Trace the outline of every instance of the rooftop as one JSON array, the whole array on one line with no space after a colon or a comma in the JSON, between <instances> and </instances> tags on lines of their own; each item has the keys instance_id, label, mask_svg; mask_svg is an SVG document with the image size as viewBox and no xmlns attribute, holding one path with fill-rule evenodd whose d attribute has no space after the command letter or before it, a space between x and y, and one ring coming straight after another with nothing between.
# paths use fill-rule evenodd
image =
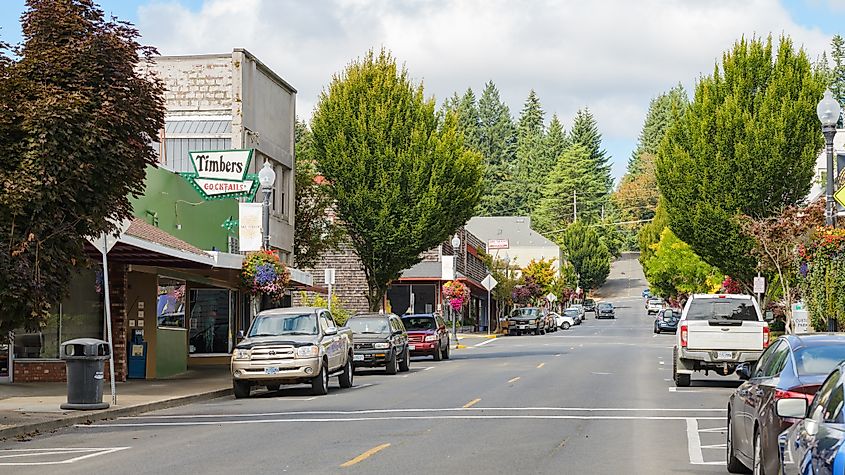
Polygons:
<instances>
[{"instance_id":1,"label":"rooftop","mask_svg":"<svg viewBox=\"0 0 845 475\"><path fill-rule=\"evenodd\" d=\"M467 230L484 241L507 239L511 247L546 246L559 247L555 243L531 228L531 218L526 216L505 216L503 217L472 217L466 225Z\"/></svg>"}]
</instances>

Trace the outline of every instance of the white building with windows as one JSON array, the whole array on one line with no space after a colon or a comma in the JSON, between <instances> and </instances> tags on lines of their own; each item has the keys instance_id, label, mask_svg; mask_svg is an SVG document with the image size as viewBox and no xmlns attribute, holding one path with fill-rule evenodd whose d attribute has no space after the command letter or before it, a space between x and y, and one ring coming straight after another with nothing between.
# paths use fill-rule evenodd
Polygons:
<instances>
[{"instance_id":1,"label":"white building with windows","mask_svg":"<svg viewBox=\"0 0 845 475\"><path fill-rule=\"evenodd\" d=\"M511 268L521 268L529 264L531 260L554 259L554 268L559 271L562 258L561 248L551 240L532 229L530 216L506 216L504 217L472 217L466 225L467 230L487 244L487 252L498 259L509 258Z\"/></svg>"}]
</instances>

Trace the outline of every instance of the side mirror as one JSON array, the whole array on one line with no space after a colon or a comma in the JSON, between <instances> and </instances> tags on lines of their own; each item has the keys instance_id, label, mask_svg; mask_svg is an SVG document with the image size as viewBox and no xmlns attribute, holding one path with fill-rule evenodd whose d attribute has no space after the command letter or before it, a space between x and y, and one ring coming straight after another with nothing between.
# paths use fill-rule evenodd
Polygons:
<instances>
[{"instance_id":1,"label":"side mirror","mask_svg":"<svg viewBox=\"0 0 845 475\"><path fill-rule=\"evenodd\" d=\"M338 334L338 330L336 327L332 326L333 327L328 327L325 332L325 335L329 336L336 335Z\"/></svg>"},{"instance_id":2,"label":"side mirror","mask_svg":"<svg viewBox=\"0 0 845 475\"><path fill-rule=\"evenodd\" d=\"M779 417L798 418L805 418L808 405L806 399L802 398L786 398L782 399L779 399L776 404L776 412Z\"/></svg>"},{"instance_id":3,"label":"side mirror","mask_svg":"<svg viewBox=\"0 0 845 475\"><path fill-rule=\"evenodd\" d=\"M765 321L770 322L774 320L774 316L773 311L769 310L768 309L765 313L764 317Z\"/></svg>"},{"instance_id":4,"label":"side mirror","mask_svg":"<svg viewBox=\"0 0 845 475\"><path fill-rule=\"evenodd\" d=\"M237 338L239 339L243 339L245 336L244 332L243 330L239 330L237 334Z\"/></svg>"},{"instance_id":5,"label":"side mirror","mask_svg":"<svg viewBox=\"0 0 845 475\"><path fill-rule=\"evenodd\" d=\"M746 380L750 379L751 373L751 369L749 363L743 363L738 365L736 369L736 373L741 380Z\"/></svg>"}]
</instances>

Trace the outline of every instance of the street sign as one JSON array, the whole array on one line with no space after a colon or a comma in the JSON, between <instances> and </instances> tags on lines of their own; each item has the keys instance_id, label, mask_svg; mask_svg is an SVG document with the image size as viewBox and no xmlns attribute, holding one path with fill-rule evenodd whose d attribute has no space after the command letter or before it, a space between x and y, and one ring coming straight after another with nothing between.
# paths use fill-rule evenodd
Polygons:
<instances>
[{"instance_id":1,"label":"street sign","mask_svg":"<svg viewBox=\"0 0 845 475\"><path fill-rule=\"evenodd\" d=\"M798 334L807 333L809 330L810 324L808 311L805 309L802 303L797 303L792 305L793 321L793 333Z\"/></svg>"},{"instance_id":2,"label":"street sign","mask_svg":"<svg viewBox=\"0 0 845 475\"><path fill-rule=\"evenodd\" d=\"M834 200L838 202L840 205L845 206L845 186L844 186L834 193Z\"/></svg>"},{"instance_id":3,"label":"street sign","mask_svg":"<svg viewBox=\"0 0 845 475\"><path fill-rule=\"evenodd\" d=\"M754 277L753 282L754 293L758 294L762 294L765 293L765 277L757 276L758 277Z\"/></svg>"},{"instance_id":4,"label":"street sign","mask_svg":"<svg viewBox=\"0 0 845 475\"><path fill-rule=\"evenodd\" d=\"M488 240L487 247L487 251L492 250L509 249L509 239L497 239L495 240Z\"/></svg>"},{"instance_id":5,"label":"street sign","mask_svg":"<svg viewBox=\"0 0 845 475\"><path fill-rule=\"evenodd\" d=\"M557 296L555 294L551 293L550 292L547 296L547 298L550 302L554 302L557 300Z\"/></svg>"},{"instance_id":6,"label":"street sign","mask_svg":"<svg viewBox=\"0 0 845 475\"><path fill-rule=\"evenodd\" d=\"M482 284L484 287L488 292L495 288L498 283L495 278L494 279L492 275L488 274L482 282Z\"/></svg>"},{"instance_id":7,"label":"street sign","mask_svg":"<svg viewBox=\"0 0 845 475\"><path fill-rule=\"evenodd\" d=\"M263 203L239 203L238 236L239 250L243 252L250 251L259 251L262 247L262 223Z\"/></svg>"},{"instance_id":8,"label":"street sign","mask_svg":"<svg viewBox=\"0 0 845 475\"><path fill-rule=\"evenodd\" d=\"M455 279L455 257L453 256L443 255L441 261L441 280L449 281Z\"/></svg>"},{"instance_id":9,"label":"street sign","mask_svg":"<svg viewBox=\"0 0 845 475\"><path fill-rule=\"evenodd\" d=\"M324 270L324 283L328 285L334 285L335 283L335 269L333 268L328 268Z\"/></svg>"},{"instance_id":10,"label":"street sign","mask_svg":"<svg viewBox=\"0 0 845 475\"><path fill-rule=\"evenodd\" d=\"M116 234L108 235L108 240L105 233L95 238L87 238L87 241L93 245L100 253L108 253L114 246L129 227L131 223L131 220L124 220L117 225L117 230Z\"/></svg>"}]
</instances>

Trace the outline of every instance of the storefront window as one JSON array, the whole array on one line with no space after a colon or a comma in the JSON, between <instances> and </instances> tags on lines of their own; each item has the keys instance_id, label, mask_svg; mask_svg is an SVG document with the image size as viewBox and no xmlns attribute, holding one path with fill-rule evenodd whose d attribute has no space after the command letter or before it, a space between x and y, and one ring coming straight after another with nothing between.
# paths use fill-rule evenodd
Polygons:
<instances>
[{"instance_id":1,"label":"storefront window","mask_svg":"<svg viewBox=\"0 0 845 475\"><path fill-rule=\"evenodd\" d=\"M226 289L191 289L189 293L190 310L189 329L189 354L225 354L230 352L230 325L232 304L230 300L230 291Z\"/></svg>"},{"instance_id":2,"label":"storefront window","mask_svg":"<svg viewBox=\"0 0 845 475\"><path fill-rule=\"evenodd\" d=\"M163 277L159 277L158 281L157 304L157 325L160 327L172 327L185 328L185 281Z\"/></svg>"},{"instance_id":3,"label":"storefront window","mask_svg":"<svg viewBox=\"0 0 845 475\"><path fill-rule=\"evenodd\" d=\"M50 314L44 327L37 331L18 330L14 332L13 350L15 359L58 358L60 342L83 337L96 338L103 338L104 312L102 302L103 279L100 269L83 269L71 277L68 297L52 308L56 311Z\"/></svg>"}]
</instances>

